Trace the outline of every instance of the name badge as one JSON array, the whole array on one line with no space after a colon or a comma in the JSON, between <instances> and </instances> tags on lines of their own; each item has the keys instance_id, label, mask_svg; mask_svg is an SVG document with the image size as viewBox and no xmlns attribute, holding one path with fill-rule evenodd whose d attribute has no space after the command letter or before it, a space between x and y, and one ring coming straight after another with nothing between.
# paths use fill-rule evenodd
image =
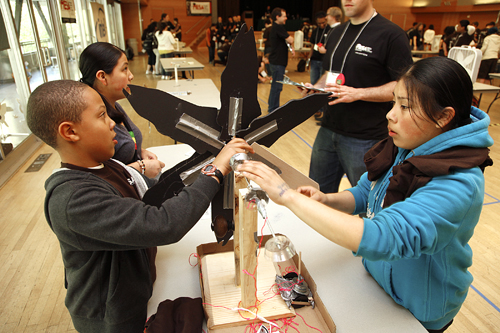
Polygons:
<instances>
[{"instance_id":1,"label":"name badge","mask_svg":"<svg viewBox=\"0 0 500 333\"><path fill-rule=\"evenodd\" d=\"M315 44L313 48L314 48L314 51L318 51L319 49L318 44Z\"/></svg>"},{"instance_id":2,"label":"name badge","mask_svg":"<svg viewBox=\"0 0 500 333\"><path fill-rule=\"evenodd\" d=\"M345 81L344 75L342 73L334 71L331 71L327 73L326 83L342 85Z\"/></svg>"}]
</instances>

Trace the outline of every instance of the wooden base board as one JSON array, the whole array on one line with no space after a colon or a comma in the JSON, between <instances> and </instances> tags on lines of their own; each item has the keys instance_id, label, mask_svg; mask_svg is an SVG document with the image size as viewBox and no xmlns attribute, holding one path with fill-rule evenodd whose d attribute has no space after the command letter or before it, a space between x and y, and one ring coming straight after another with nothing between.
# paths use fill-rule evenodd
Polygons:
<instances>
[{"instance_id":1,"label":"wooden base board","mask_svg":"<svg viewBox=\"0 0 500 333\"><path fill-rule=\"evenodd\" d=\"M215 329L239 326L248 324L248 320L241 316L251 319L255 319L253 315L247 312L242 311L241 314L237 312L229 310L237 307L241 299L241 288L235 285L234 255L233 252L223 252L203 256L201 265L205 306L205 310L208 316L207 325L209 329ZM273 297L274 293L272 287L275 283L275 277L276 273L272 261L264 257L264 250L261 249L259 257L257 272L257 297L259 301L266 300L259 305L258 314L268 320L284 318L295 316L295 311L288 308L279 294ZM255 307L249 310L255 311ZM246 274L243 271L239 274Z\"/></svg>"}]
</instances>

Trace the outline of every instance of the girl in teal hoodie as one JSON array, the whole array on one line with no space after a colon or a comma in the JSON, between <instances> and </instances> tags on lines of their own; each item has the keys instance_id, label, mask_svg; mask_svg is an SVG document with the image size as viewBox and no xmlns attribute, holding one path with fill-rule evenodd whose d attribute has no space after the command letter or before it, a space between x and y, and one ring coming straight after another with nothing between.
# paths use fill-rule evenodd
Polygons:
<instances>
[{"instance_id":1,"label":"girl in teal hoodie","mask_svg":"<svg viewBox=\"0 0 500 333\"><path fill-rule=\"evenodd\" d=\"M493 164L488 154L493 141L488 133L489 117L479 109L472 107L472 83L468 74L460 64L445 57L431 57L414 63L399 80L394 90L394 106L387 115L389 136L374 146L365 156L367 170L356 186L344 192L325 194L311 187L302 187L292 191L272 169L258 162L248 161L239 167L239 171L262 187L275 202L286 206L305 222L328 239L353 251L354 255L362 257L366 269L395 302L409 309L429 332L442 332L449 327L464 301L473 277L467 270L472 264L472 252L468 242L480 217L484 195L484 167ZM365 218L358 217L359 213L367 213Z\"/></svg>"}]
</instances>

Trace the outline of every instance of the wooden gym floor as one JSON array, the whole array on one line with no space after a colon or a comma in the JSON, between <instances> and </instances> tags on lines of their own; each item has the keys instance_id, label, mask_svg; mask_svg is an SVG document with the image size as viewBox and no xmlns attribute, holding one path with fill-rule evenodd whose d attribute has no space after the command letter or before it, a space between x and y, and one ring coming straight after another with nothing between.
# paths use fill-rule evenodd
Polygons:
<instances>
[{"instance_id":1,"label":"wooden gym floor","mask_svg":"<svg viewBox=\"0 0 500 333\"><path fill-rule=\"evenodd\" d=\"M53 149L44 144L0 190L0 300L0 332L75 332L68 312L64 305L65 296L63 267L58 241L46 223L43 210L45 180L61 162ZM500 239L499 223L496 219L500 214L500 179L495 171L500 169L500 149L496 143L490 151L495 165L486 169L486 193L482 215L470 244L474 252L474 262L470 270L475 278L465 303L448 332L452 333L465 332L500 332ZM307 176L312 145L319 127L312 117L276 142L270 150ZM173 144L173 140L159 134L153 126L149 129L147 121L139 117L124 99L121 103L142 132L144 137L143 147L148 147ZM220 65L213 66L208 64L208 53L206 48L194 49L193 57L206 65L204 70L195 72L195 78L210 78L220 90L220 77L224 67ZM129 64L135 76L133 83L155 88L160 76L145 75L147 56L136 56ZM500 102L496 102L490 111L491 122L490 133L496 142L500 139ZM287 68L292 79L298 82L309 82L309 72L296 72L297 59L291 59ZM24 172L37 156L46 153L53 153L39 172L28 173ZM258 98L263 114L267 113L267 100L271 84L258 84ZM301 97L293 87L285 86L281 95L281 103ZM485 110L495 94L483 94L481 108ZM345 180L342 187L350 186Z\"/></svg>"}]
</instances>

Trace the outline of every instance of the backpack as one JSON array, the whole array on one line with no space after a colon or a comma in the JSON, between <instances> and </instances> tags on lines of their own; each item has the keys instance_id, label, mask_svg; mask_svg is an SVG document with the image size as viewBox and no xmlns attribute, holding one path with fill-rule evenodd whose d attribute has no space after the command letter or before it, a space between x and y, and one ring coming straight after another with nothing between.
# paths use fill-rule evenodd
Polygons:
<instances>
[{"instance_id":1,"label":"backpack","mask_svg":"<svg viewBox=\"0 0 500 333\"><path fill-rule=\"evenodd\" d=\"M156 37L154 33L152 32L151 32L147 34L145 39L143 42L143 47L146 51L150 51L153 49L158 47L158 42Z\"/></svg>"},{"instance_id":2,"label":"backpack","mask_svg":"<svg viewBox=\"0 0 500 333\"><path fill-rule=\"evenodd\" d=\"M304 72L306 67L306 60L302 59L298 62L297 67L297 71L300 72Z\"/></svg>"}]
</instances>

